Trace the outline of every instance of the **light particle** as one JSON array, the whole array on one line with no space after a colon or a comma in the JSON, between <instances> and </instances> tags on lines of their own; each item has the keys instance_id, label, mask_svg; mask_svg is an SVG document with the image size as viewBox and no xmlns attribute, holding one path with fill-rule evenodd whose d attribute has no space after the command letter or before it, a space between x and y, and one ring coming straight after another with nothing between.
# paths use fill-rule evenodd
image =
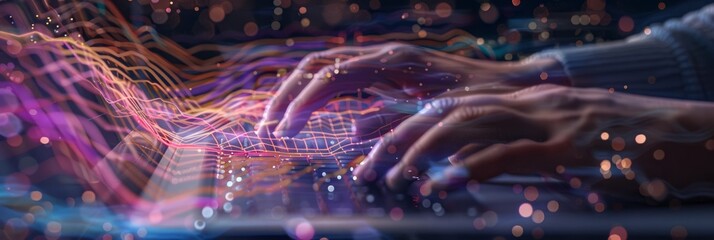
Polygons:
<instances>
[{"instance_id":1,"label":"light particle","mask_svg":"<svg viewBox=\"0 0 714 240\"><path fill-rule=\"evenodd\" d=\"M533 208L531 204L527 203L523 203L519 206L519 210L518 211L520 216L526 218L531 217L531 216L533 213Z\"/></svg>"},{"instance_id":2,"label":"light particle","mask_svg":"<svg viewBox=\"0 0 714 240\"><path fill-rule=\"evenodd\" d=\"M635 140L637 144L644 144L646 141L646 136L643 134L638 134L637 136L636 134Z\"/></svg>"}]
</instances>

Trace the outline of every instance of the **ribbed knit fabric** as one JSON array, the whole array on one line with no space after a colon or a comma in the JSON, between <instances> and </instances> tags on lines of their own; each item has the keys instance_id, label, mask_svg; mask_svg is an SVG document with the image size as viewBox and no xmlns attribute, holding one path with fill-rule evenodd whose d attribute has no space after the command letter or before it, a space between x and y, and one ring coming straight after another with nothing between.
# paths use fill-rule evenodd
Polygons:
<instances>
[{"instance_id":1,"label":"ribbed knit fabric","mask_svg":"<svg viewBox=\"0 0 714 240\"><path fill-rule=\"evenodd\" d=\"M714 4L679 19L671 20L663 24L650 27L650 33L632 36L625 41L612 42L575 48L555 49L536 54L533 58L546 57L554 57L561 62L573 86L584 87L612 88L619 92L623 92L653 96L672 98L714 101L714 41Z\"/></svg>"}]
</instances>

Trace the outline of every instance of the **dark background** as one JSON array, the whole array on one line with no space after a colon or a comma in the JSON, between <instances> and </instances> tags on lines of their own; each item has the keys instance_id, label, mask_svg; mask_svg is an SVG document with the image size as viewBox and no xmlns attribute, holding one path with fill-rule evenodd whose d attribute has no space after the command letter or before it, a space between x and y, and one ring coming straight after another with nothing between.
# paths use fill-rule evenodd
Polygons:
<instances>
[{"instance_id":1,"label":"dark background","mask_svg":"<svg viewBox=\"0 0 714 240\"><path fill-rule=\"evenodd\" d=\"M265 38L282 38L302 36L344 35L348 37L355 33L368 34L383 34L391 32L410 32L416 20L400 20L401 14L415 9L415 5L422 5L421 12L433 11L439 3L448 3L453 10L450 16L432 24L420 26L430 32L444 32L450 29L463 29L475 36L495 40L509 30L518 30L525 33L523 39L530 39L526 24L543 16L543 8L549 22L558 21L569 23L571 15L604 14L611 18L608 24L569 26L561 24L555 29L551 29L551 36L544 45L573 44L588 33L604 40L619 39L642 30L645 26L698 9L714 1L692 0L683 1L667 0L644 0L640 1L614 0L513 0L491 1L477 0L463 1L459 0L417 1L368 0L358 1L336 0L311 1L305 0L251 1L229 0L175 0L172 5L168 0L122 0L115 2L127 19L135 26L152 25L161 34L188 47L197 44L209 43L230 44ZM487 23L478 16L484 3L494 6L499 15L495 22ZM626 16L634 19L635 29L626 32L618 29L618 19ZM243 25L252 21L260 28L256 35L251 36L245 35ZM219 21L211 20L211 12L215 7L224 9L224 17ZM309 27L302 27L299 22L303 17L310 20ZM280 22L280 29L271 28L272 22ZM355 12L349 11L353 4L357 4L359 10ZM308 11L304 15L299 12L300 7L306 7ZM279 16L274 12L277 6L283 12ZM165 8L171 8L171 13L166 13ZM155 21L152 15L156 15L160 21Z\"/></svg>"}]
</instances>

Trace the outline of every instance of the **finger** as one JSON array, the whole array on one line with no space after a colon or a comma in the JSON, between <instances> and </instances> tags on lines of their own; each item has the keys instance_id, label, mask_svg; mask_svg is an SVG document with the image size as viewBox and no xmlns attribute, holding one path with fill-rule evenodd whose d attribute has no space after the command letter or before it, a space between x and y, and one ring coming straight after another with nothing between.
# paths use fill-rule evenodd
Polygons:
<instances>
[{"instance_id":1,"label":"finger","mask_svg":"<svg viewBox=\"0 0 714 240\"><path fill-rule=\"evenodd\" d=\"M467 181L472 180L482 182L507 172L525 172L532 171L535 164L537 169L545 169L552 165L545 161L549 156L548 152L550 148L547 143L541 143L526 139L522 139L508 144L494 144L468 157L459 165L449 167L444 171L459 174L444 174L439 177L430 179L426 184L434 191L445 190L464 185Z\"/></svg>"},{"instance_id":2,"label":"finger","mask_svg":"<svg viewBox=\"0 0 714 240\"><path fill-rule=\"evenodd\" d=\"M379 137L389 132L398 126L402 122L412 115L409 114L396 112L390 109L382 108L380 110L363 115L353 126L355 135L360 139L364 140Z\"/></svg>"},{"instance_id":3,"label":"finger","mask_svg":"<svg viewBox=\"0 0 714 240\"><path fill-rule=\"evenodd\" d=\"M421 105L416 101L406 101L398 102L387 99L378 101L371 106L379 109L363 114L360 118L353 126L353 131L359 139L365 140L375 138L384 135L392 130L409 117L417 113L421 109Z\"/></svg>"},{"instance_id":4,"label":"finger","mask_svg":"<svg viewBox=\"0 0 714 240\"><path fill-rule=\"evenodd\" d=\"M267 137L273 131L279 120L283 118L285 111L291 102L309 83L312 79L315 73L325 66L333 65L340 61L352 58L360 55L372 53L379 49L375 47L341 47L307 55L284 81L266 108L261 122L258 129L259 136Z\"/></svg>"},{"instance_id":5,"label":"finger","mask_svg":"<svg viewBox=\"0 0 714 240\"><path fill-rule=\"evenodd\" d=\"M409 148L400 162L393 167L387 174L387 185L392 189L402 189L422 175L423 171L427 170L431 161L443 159L471 143L492 144L496 142L507 142L514 138L520 132L511 132L506 129L498 127L495 124L510 125L516 123L515 119L523 118L505 108L498 106L485 106L483 107L466 107L457 109L450 113L449 116L428 131L413 144Z\"/></svg>"},{"instance_id":6,"label":"finger","mask_svg":"<svg viewBox=\"0 0 714 240\"><path fill-rule=\"evenodd\" d=\"M325 67L318 72L309 83L289 105L285 112L284 116L275 129L274 134L279 137L291 137L298 133L304 126L313 112L323 106L336 95L342 93L365 88L371 85L376 81L384 80L374 74L373 70L380 66L376 58L379 54L374 53L356 57L344 62L337 66L333 65Z\"/></svg>"},{"instance_id":7,"label":"finger","mask_svg":"<svg viewBox=\"0 0 714 240\"><path fill-rule=\"evenodd\" d=\"M373 149L364 161L355 169L354 174L362 184L375 181L380 177L399 160L396 156L401 156L406 150L408 146L431 127L441 121L445 115L429 105L423 111L409 118L396 127L393 132L386 134L373 148Z\"/></svg>"},{"instance_id":8,"label":"finger","mask_svg":"<svg viewBox=\"0 0 714 240\"><path fill-rule=\"evenodd\" d=\"M484 149L490 145L486 144L474 143L470 143L463 147L454 154L448 157L449 162L453 165L457 165L461 163L467 157L475 153Z\"/></svg>"},{"instance_id":9,"label":"finger","mask_svg":"<svg viewBox=\"0 0 714 240\"><path fill-rule=\"evenodd\" d=\"M309 74L303 70L295 69L284 82L275 94L275 96L266 107L261 121L258 127L258 134L262 137L268 137L277 124L278 120L282 118L284 114L284 110L295 97L304 87L303 81L309 81Z\"/></svg>"},{"instance_id":10,"label":"finger","mask_svg":"<svg viewBox=\"0 0 714 240\"><path fill-rule=\"evenodd\" d=\"M359 167L355 170L355 174L360 182L366 183L375 181L381 178L389 169L395 165L408 149L416 141L433 126L437 124L445 118L454 108L462 103L462 98L444 98L433 101L428 104L417 114L409 118L396 127L393 132L388 134L378 143ZM483 96L481 101L472 101L468 104L475 106L497 102L493 96Z\"/></svg>"}]
</instances>

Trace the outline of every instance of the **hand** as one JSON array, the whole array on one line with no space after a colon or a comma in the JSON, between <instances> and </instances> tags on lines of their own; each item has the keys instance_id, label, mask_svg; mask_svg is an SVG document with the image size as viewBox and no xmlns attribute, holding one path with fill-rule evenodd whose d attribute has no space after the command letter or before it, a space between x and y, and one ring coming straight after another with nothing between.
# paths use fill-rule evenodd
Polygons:
<instances>
[{"instance_id":1,"label":"hand","mask_svg":"<svg viewBox=\"0 0 714 240\"><path fill-rule=\"evenodd\" d=\"M470 180L483 181L503 173L536 173L555 174L557 166L569 167L580 166L600 166L602 158L594 158L593 153L598 151L612 152L632 159L632 165L621 166L613 161L612 169L623 167L629 168L636 164L650 176L664 179L675 185L683 186L696 181L714 181L714 163L708 159L714 156L714 140L705 143L712 135L714 124L712 113L714 104L662 99L615 93L597 89L580 89L549 85L540 85L512 93L495 95L472 95L434 100L418 114L408 119L380 141L362 164L354 171L360 182L374 182L382 178L391 189L400 190L422 175L429 167L429 162L448 158L454 164L446 170L445 178L428 180L427 184L434 188L444 188L465 183ZM653 160L653 151L665 149L667 157L661 160ZM603 141L602 132L606 132L610 135ZM711 149L704 148L706 144L710 144Z\"/></svg>"},{"instance_id":2,"label":"hand","mask_svg":"<svg viewBox=\"0 0 714 240\"><path fill-rule=\"evenodd\" d=\"M496 91L493 89L511 88L515 86L530 85L542 82L539 76L546 69L559 67L556 61L547 59L528 62L499 62L475 60L424 48L397 43L364 47L343 47L307 55L285 80L268 106L258 130L262 136L268 136L271 132L278 137L295 136L304 126L312 112L323 106L338 93L356 92L366 88L374 93L396 99L409 100L429 99L451 90L468 88L472 91ZM388 119L379 118L374 125L378 126L405 118L403 114L384 113L380 112L374 116L387 116ZM549 81L560 81L554 78Z\"/></svg>"}]
</instances>

